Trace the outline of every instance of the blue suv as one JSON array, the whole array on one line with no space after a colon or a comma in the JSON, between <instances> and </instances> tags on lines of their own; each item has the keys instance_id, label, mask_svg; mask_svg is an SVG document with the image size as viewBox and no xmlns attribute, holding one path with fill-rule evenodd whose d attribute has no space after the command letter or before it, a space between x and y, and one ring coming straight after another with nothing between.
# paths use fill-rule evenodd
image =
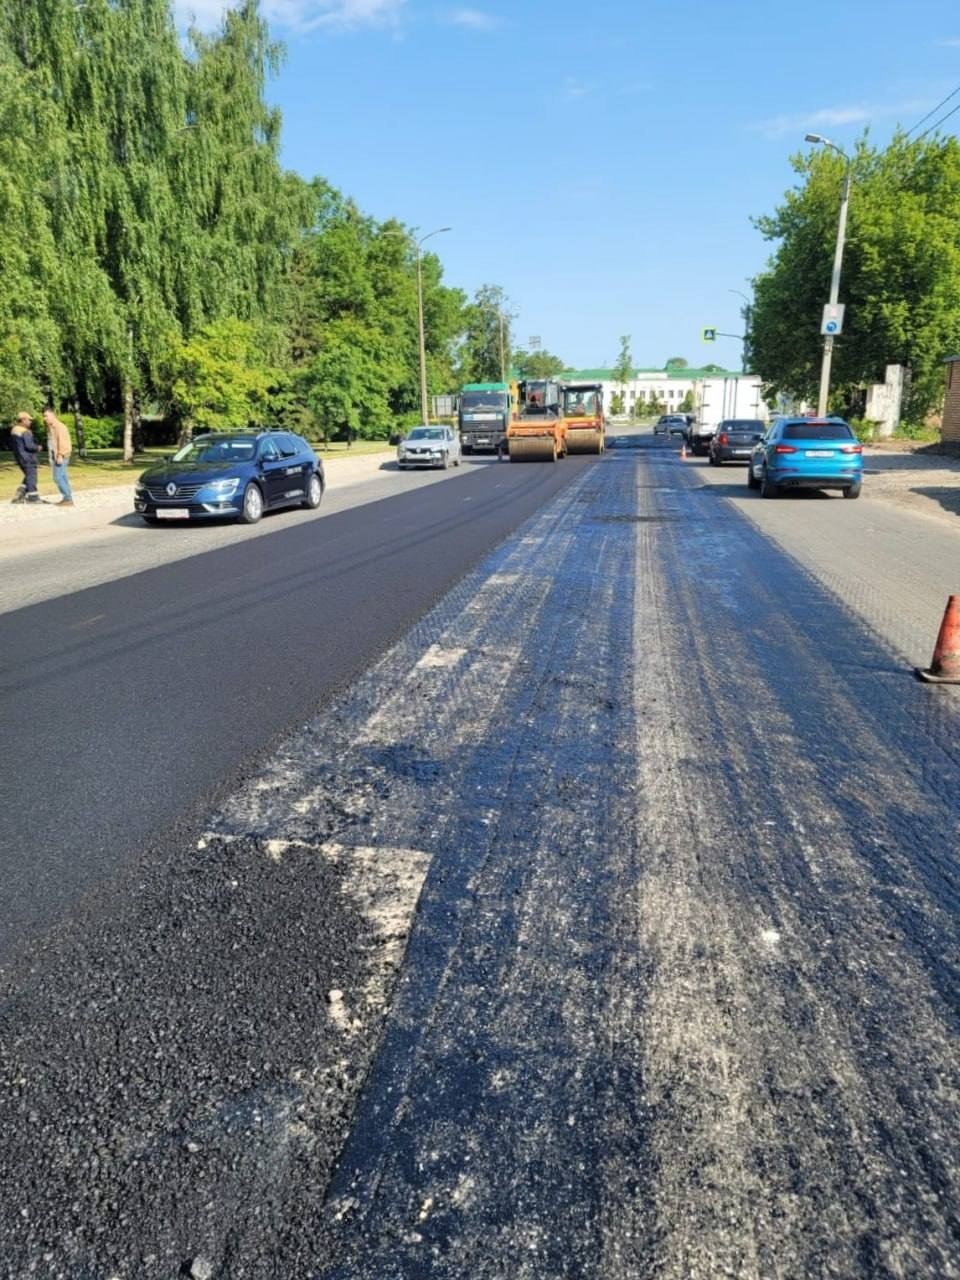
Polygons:
<instances>
[{"instance_id":1,"label":"blue suv","mask_svg":"<svg viewBox=\"0 0 960 1280\"><path fill-rule=\"evenodd\" d=\"M197 436L167 460L153 465L136 482L134 498L135 509L150 525L162 521L185 521L226 517L250 524L258 522L265 510L296 506L314 509L320 505L325 485L323 465L305 440L290 432L272 430L257 432L214 433Z\"/></svg>"},{"instance_id":2,"label":"blue suv","mask_svg":"<svg viewBox=\"0 0 960 1280\"><path fill-rule=\"evenodd\" d=\"M747 483L752 488L760 488L763 497L775 499L786 488L840 489L844 498L855 499L860 496L863 470L862 447L849 425L841 418L781 417L774 422L752 452L747 471Z\"/></svg>"}]
</instances>

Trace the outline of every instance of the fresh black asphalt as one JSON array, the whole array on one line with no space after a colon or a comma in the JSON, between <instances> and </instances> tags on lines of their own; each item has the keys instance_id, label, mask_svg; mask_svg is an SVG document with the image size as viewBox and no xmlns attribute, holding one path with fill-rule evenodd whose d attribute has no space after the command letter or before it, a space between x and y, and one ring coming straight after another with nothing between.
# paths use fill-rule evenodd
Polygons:
<instances>
[{"instance_id":1,"label":"fresh black asphalt","mask_svg":"<svg viewBox=\"0 0 960 1280\"><path fill-rule=\"evenodd\" d=\"M0 844L4 908L0 918L0 960L26 935L35 934L81 901L94 912L111 876L171 827L183 828L245 773L276 736L310 717L329 695L359 673L496 543L580 472L590 459L572 458L556 466L499 466L296 527L38 604L0 617L0 708L6 739L2 776L3 832ZM143 530L143 537L177 537L178 529ZM283 514L266 518L282 526Z\"/></svg>"}]
</instances>

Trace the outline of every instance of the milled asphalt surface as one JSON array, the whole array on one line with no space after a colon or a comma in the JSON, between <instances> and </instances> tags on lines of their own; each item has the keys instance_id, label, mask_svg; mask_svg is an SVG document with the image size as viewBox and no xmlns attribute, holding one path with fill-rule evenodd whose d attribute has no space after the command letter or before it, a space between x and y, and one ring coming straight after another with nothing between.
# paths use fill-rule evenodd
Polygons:
<instances>
[{"instance_id":1,"label":"milled asphalt surface","mask_svg":"<svg viewBox=\"0 0 960 1280\"><path fill-rule=\"evenodd\" d=\"M900 530L940 566L925 577L892 559L887 587L913 601L897 631L878 607L872 565L852 606L835 588L856 581L848 548L877 514L866 501L768 502L722 491L738 472L706 476L657 441L589 462L404 633L397 644L208 810L204 830L117 875L109 904L53 931L7 970L0 1000L0 1187L10 1211L0 1226L0 1256L9 1276L433 1278L948 1277L960 1275L958 1200L960 885L960 691L919 685L907 662L956 567L954 530L903 512Z\"/></svg>"}]
</instances>

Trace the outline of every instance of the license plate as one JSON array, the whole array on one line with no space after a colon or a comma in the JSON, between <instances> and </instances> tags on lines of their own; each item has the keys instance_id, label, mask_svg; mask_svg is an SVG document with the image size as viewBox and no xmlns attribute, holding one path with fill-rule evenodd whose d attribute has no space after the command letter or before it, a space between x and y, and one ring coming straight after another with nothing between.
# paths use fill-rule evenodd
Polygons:
<instances>
[{"instance_id":1,"label":"license plate","mask_svg":"<svg viewBox=\"0 0 960 1280\"><path fill-rule=\"evenodd\" d=\"M476 442L479 445L486 445L491 442L486 438L478 438Z\"/></svg>"},{"instance_id":2,"label":"license plate","mask_svg":"<svg viewBox=\"0 0 960 1280\"><path fill-rule=\"evenodd\" d=\"M734 456L741 457L749 456L750 450L744 449L733 449L732 452Z\"/></svg>"},{"instance_id":3,"label":"license plate","mask_svg":"<svg viewBox=\"0 0 960 1280\"><path fill-rule=\"evenodd\" d=\"M833 457L833 450L807 450L805 454L806 457Z\"/></svg>"},{"instance_id":4,"label":"license plate","mask_svg":"<svg viewBox=\"0 0 960 1280\"><path fill-rule=\"evenodd\" d=\"M159 519L177 519L182 520L189 519L189 510L182 508L157 509L156 514Z\"/></svg>"}]
</instances>

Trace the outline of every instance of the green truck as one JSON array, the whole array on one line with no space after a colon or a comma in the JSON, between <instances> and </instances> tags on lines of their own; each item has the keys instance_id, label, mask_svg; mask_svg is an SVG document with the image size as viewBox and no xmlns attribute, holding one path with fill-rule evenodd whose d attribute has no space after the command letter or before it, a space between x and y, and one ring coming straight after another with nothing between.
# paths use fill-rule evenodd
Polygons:
<instances>
[{"instance_id":1,"label":"green truck","mask_svg":"<svg viewBox=\"0 0 960 1280\"><path fill-rule=\"evenodd\" d=\"M499 452L512 416L516 397L515 387L505 382L468 383L461 390L458 414L458 423L463 455L478 452Z\"/></svg>"}]
</instances>

